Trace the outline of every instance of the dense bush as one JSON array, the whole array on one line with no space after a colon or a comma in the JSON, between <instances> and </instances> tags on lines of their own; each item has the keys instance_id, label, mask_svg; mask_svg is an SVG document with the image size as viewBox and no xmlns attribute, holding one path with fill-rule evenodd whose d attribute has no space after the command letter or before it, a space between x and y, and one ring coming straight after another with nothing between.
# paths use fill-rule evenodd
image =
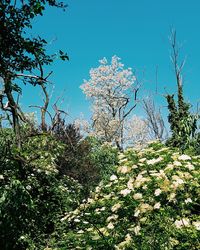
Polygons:
<instances>
[{"instance_id":1,"label":"dense bush","mask_svg":"<svg viewBox=\"0 0 200 250\"><path fill-rule=\"evenodd\" d=\"M67 175L72 177L81 183L86 187L93 184L97 179L99 174L96 165L92 164L91 160L89 156L91 151L91 144L87 141L82 139L82 137L78 129L73 124L69 124L65 125L65 123L60 121L56 127L53 132L54 137L63 144L64 148L63 149L63 153L59 155L57 160L57 164L60 175Z\"/></svg>"},{"instance_id":2,"label":"dense bush","mask_svg":"<svg viewBox=\"0 0 200 250\"><path fill-rule=\"evenodd\" d=\"M1 233L0 238L0 245L5 249L44 249L48 243L48 239L52 233L56 235L60 220L65 213L75 209L78 205L81 199L87 195L89 191L94 188L103 176L108 175L110 168L116 164L117 160L117 150L112 148L108 145L103 145L94 138L88 138L82 140L80 134L73 125L67 125L65 131L60 130L59 133L54 133L31 134L28 128L22 127L22 136L23 140L21 150L16 146L13 139L14 135L12 129L1 129L0 134L0 140L1 144L0 153L0 198L0 229Z\"/></svg>"},{"instance_id":3,"label":"dense bush","mask_svg":"<svg viewBox=\"0 0 200 250\"><path fill-rule=\"evenodd\" d=\"M100 175L98 179L99 181L107 178L112 173L113 167L114 166L118 163L118 150L116 147L112 147L109 143L102 143L94 137L89 137L85 140L88 141L90 143L91 147L92 151L91 149L90 157L93 163L93 165L95 165L99 171L99 175Z\"/></svg>"},{"instance_id":4,"label":"dense bush","mask_svg":"<svg viewBox=\"0 0 200 250\"><path fill-rule=\"evenodd\" d=\"M143 150L129 149L124 154L120 153L118 156L120 164L115 166L109 180L103 181L97 186L95 190L87 200L83 200L79 207L62 218L62 224L60 237L52 240L52 249L142 249L181 249L200 249L200 215L199 217L200 201L199 185L200 177L200 156L194 156L182 155L172 148L165 147L159 143L155 143Z\"/></svg>"},{"instance_id":5,"label":"dense bush","mask_svg":"<svg viewBox=\"0 0 200 250\"><path fill-rule=\"evenodd\" d=\"M27 138L24 142L21 150L15 147L11 140L7 140L12 137L12 130L2 130L0 138L1 143L0 168L0 228L0 244L1 248L6 250L15 249L23 250L24 249L44 249L47 244L49 235L54 231L56 225L60 220L61 216L67 211L74 209L77 205L80 199L81 193L81 186L74 180L64 175L61 178L57 170L56 159L62 151L62 145L55 141L52 137L45 135Z\"/></svg>"},{"instance_id":6,"label":"dense bush","mask_svg":"<svg viewBox=\"0 0 200 250\"><path fill-rule=\"evenodd\" d=\"M83 139L80 133L79 129L76 128L74 124L69 124L65 125L64 121L60 120L60 121L54 129L53 131L53 135L57 140L61 142L63 146L63 150L57 159L57 165L60 175L66 175L72 177L82 184L86 193L96 185L103 178L109 173L111 167L117 163L117 150L106 144L102 144L100 141L93 137L88 137Z\"/></svg>"}]
</instances>

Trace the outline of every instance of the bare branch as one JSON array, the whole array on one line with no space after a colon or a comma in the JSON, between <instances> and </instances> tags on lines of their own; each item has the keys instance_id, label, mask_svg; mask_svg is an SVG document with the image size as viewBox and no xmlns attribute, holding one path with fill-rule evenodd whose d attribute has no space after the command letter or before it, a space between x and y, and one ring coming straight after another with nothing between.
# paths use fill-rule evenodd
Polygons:
<instances>
[{"instance_id":1,"label":"bare branch","mask_svg":"<svg viewBox=\"0 0 200 250\"><path fill-rule=\"evenodd\" d=\"M177 84L178 88L181 88L183 84L182 79L182 71L186 61L186 58L184 58L180 63L179 60L179 55L180 47L177 42L176 30L171 30L171 34L169 39L171 44L172 49L171 58L173 65L175 73L176 79Z\"/></svg>"}]
</instances>

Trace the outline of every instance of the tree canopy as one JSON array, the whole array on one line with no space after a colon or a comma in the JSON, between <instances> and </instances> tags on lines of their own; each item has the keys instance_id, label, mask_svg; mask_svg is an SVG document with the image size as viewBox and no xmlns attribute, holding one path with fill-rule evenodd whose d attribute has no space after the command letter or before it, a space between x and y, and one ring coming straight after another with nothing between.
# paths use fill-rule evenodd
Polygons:
<instances>
[{"instance_id":1,"label":"tree canopy","mask_svg":"<svg viewBox=\"0 0 200 250\"><path fill-rule=\"evenodd\" d=\"M52 72L50 72L45 75L43 67L52 63L55 58L59 55L62 60L68 59L67 54L60 50L58 54L48 54L46 47L47 41L39 36L35 37L30 36L29 32L32 27L32 20L38 16L42 16L46 6L47 5L60 8L65 9L66 5L62 2L50 0L35 1L31 0L27 1L23 0L19 1L4 0L0 2L0 49L1 47L0 56L0 77L3 84L0 94L1 109L6 112L10 112L12 117L11 122L17 135L17 139L19 142L19 120L25 121L26 119L23 113L14 97L14 92L20 94L22 90L18 82L21 81L25 84L29 83L33 85L44 85L48 80L48 78Z\"/></svg>"}]
</instances>

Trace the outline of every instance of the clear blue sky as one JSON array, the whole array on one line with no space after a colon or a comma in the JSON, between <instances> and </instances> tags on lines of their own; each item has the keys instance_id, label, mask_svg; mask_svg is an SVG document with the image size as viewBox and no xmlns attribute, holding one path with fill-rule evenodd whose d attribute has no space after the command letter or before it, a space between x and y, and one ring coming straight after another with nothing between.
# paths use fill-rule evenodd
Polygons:
<instances>
[{"instance_id":1,"label":"clear blue sky","mask_svg":"<svg viewBox=\"0 0 200 250\"><path fill-rule=\"evenodd\" d=\"M65 2L69 5L66 12L56 9L48 8L43 17L38 18L34 23L33 28L33 34L38 34L46 39L49 43L48 47L51 52L61 49L67 52L70 58L69 62L58 61L50 68L55 72L51 79L55 85L54 98L64 93L64 102L62 107L67 109L73 118L77 117L82 111L89 118L89 104L79 87L82 83L84 79L88 79L90 68L98 66L98 60L104 57L111 58L113 54L119 56L126 67L131 67L136 70L145 71L144 81L141 93L141 97L155 91L156 66L158 66L158 91L161 95L165 93L165 87L167 92L171 93L175 91L175 80L172 67L169 56L170 52L168 37L172 26L176 28L179 41L183 43L182 56L187 56L187 61L184 70L184 89L186 98L195 105L200 99L200 24L200 0L194 0L96 0L69 0ZM21 101L24 106L38 103L40 90L32 87L28 89ZM158 105L166 105L165 99L161 96L156 97ZM140 114L142 110L138 109L136 113Z\"/></svg>"}]
</instances>

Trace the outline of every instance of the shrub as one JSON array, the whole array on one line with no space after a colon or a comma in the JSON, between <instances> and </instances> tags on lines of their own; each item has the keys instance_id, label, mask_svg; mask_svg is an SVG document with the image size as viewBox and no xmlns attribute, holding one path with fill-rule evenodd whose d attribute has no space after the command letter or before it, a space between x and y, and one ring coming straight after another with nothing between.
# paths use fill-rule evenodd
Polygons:
<instances>
[{"instance_id":1,"label":"shrub","mask_svg":"<svg viewBox=\"0 0 200 250\"><path fill-rule=\"evenodd\" d=\"M103 145L100 141L93 137L88 137L83 139L80 133L79 129L76 128L74 124L70 124L66 125L64 121L60 120L60 121L54 129L53 132L54 137L64 145L63 152L58 156L57 164L60 175L66 175L71 177L75 179L84 186L85 191L86 195L94 186L98 184L102 177L106 175L111 167L116 164L117 160L117 150L112 148L108 145Z\"/></svg>"},{"instance_id":2,"label":"shrub","mask_svg":"<svg viewBox=\"0 0 200 250\"><path fill-rule=\"evenodd\" d=\"M8 144L5 139L4 146L2 143L0 160L1 164L0 169L0 222L0 244L1 248L6 250L40 249L44 249L47 243L49 235L53 232L62 215L66 212L75 208L80 200L81 192L81 186L73 179L63 175L61 179L55 163L59 153L62 153L62 145L56 142L52 137L43 135L34 137L27 138L23 144L21 150L17 149L12 143ZM7 130L4 130L0 140L8 138Z\"/></svg>"},{"instance_id":3,"label":"shrub","mask_svg":"<svg viewBox=\"0 0 200 250\"><path fill-rule=\"evenodd\" d=\"M181 249L200 249L200 244L199 240L200 234L200 220L199 211L200 207L199 203L200 157L196 156L181 155L179 152L172 148L165 147L161 144L155 143L142 150L130 149L118 155L119 164L114 167L109 179L101 182L88 199L83 201L78 208L63 217L62 235L56 240L52 240L52 246L57 249L147 249Z\"/></svg>"}]
</instances>

